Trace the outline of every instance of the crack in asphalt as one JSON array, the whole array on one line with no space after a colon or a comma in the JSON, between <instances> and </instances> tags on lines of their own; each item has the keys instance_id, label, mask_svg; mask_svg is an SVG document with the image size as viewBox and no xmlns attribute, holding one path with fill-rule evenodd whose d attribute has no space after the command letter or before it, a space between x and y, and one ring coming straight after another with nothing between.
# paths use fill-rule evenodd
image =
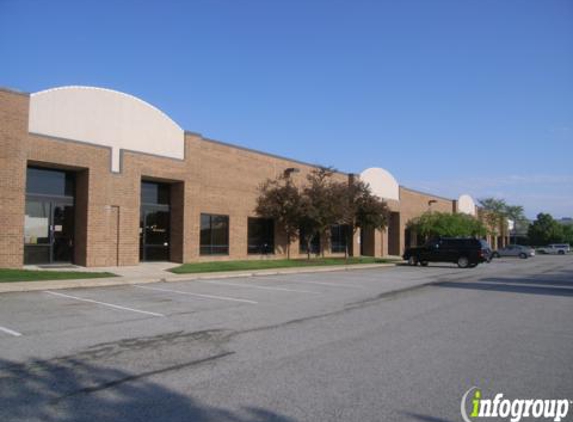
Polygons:
<instances>
[{"instance_id":1,"label":"crack in asphalt","mask_svg":"<svg viewBox=\"0 0 573 422\"><path fill-rule=\"evenodd\" d=\"M4 371L11 373L8 375L0 376L0 379L43 371L47 367L55 365L61 365L66 368L72 368L87 362L112 358L127 352L131 352L143 350L151 347L155 348L169 345L170 346L186 343L207 343L216 345L226 341L228 330L218 329L212 329L187 333L180 331L173 332L152 336L131 338L108 342L100 343L89 347L83 351L75 354L62 356L51 359L33 361L29 363L8 365L0 368L0 374Z\"/></svg>"}]
</instances>

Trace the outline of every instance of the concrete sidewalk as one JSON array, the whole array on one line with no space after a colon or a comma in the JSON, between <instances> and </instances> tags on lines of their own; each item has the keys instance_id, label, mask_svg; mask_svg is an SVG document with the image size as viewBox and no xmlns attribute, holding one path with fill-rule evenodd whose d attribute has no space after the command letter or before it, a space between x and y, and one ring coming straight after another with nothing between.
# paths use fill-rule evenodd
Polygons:
<instances>
[{"instance_id":1,"label":"concrete sidewalk","mask_svg":"<svg viewBox=\"0 0 573 422\"><path fill-rule=\"evenodd\" d=\"M315 273L347 271L391 267L396 266L396 263L365 264L288 268L282 268L259 270L237 271L179 274L172 273L166 270L174 267L174 263L148 263L132 267L99 267L95 269L89 269L69 266L65 268L56 268L61 271L110 272L118 275L118 277L89 279L55 280L12 282L0 283L0 293L33 291L112 286L161 282L172 282L186 280L219 279L264 276L269 275ZM26 269L47 269L35 267L26 267Z\"/></svg>"}]
</instances>

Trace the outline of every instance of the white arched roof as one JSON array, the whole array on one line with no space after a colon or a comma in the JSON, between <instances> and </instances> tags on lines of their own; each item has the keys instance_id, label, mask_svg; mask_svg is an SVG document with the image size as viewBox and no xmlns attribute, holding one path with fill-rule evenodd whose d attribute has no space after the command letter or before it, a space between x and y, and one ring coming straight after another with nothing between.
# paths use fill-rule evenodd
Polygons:
<instances>
[{"instance_id":1,"label":"white arched roof","mask_svg":"<svg viewBox=\"0 0 573 422\"><path fill-rule=\"evenodd\" d=\"M399 185L398 183L391 173L384 169L380 168L368 168L361 173L360 176L361 180L369 184L373 194L382 199L387 199L399 201Z\"/></svg>"},{"instance_id":2,"label":"white arched roof","mask_svg":"<svg viewBox=\"0 0 573 422\"><path fill-rule=\"evenodd\" d=\"M32 94L30 98L29 132L108 147L112 149L111 169L115 172L120 172L120 150L127 150L184 160L184 131L168 116L150 104L133 96L113 90L94 87L76 86L67 86L42 91Z\"/></svg>"},{"instance_id":3,"label":"white arched roof","mask_svg":"<svg viewBox=\"0 0 573 422\"><path fill-rule=\"evenodd\" d=\"M476 207L475 203L473 199L470 195L464 194L458 198L458 207L457 207L459 212L468 214L474 216L476 215Z\"/></svg>"}]
</instances>

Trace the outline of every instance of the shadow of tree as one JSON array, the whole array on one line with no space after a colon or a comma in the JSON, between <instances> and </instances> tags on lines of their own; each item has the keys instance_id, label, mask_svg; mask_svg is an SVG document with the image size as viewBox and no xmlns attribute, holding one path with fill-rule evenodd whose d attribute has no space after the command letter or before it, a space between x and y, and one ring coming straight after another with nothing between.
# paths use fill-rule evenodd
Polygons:
<instances>
[{"instance_id":1,"label":"shadow of tree","mask_svg":"<svg viewBox=\"0 0 573 422\"><path fill-rule=\"evenodd\" d=\"M451 422L451 421L444 419L427 415L419 414L417 413L403 412L404 415L407 416L409 420L418 420L426 422Z\"/></svg>"},{"instance_id":2,"label":"shadow of tree","mask_svg":"<svg viewBox=\"0 0 573 422\"><path fill-rule=\"evenodd\" d=\"M541 278L496 278L492 277L486 278L482 278L480 281L491 283L498 283L517 284L532 285L544 287L568 287L573 288L573 274L569 274L568 276L556 276Z\"/></svg>"},{"instance_id":3,"label":"shadow of tree","mask_svg":"<svg viewBox=\"0 0 573 422\"><path fill-rule=\"evenodd\" d=\"M555 287L535 286L528 286L518 285L473 282L445 282L437 284L440 287L477 290L496 291L512 293L529 294L551 296L573 297L573 289Z\"/></svg>"},{"instance_id":4,"label":"shadow of tree","mask_svg":"<svg viewBox=\"0 0 573 422\"><path fill-rule=\"evenodd\" d=\"M280 415L270 410L254 407L245 407L235 412L203 404L189 396L179 393L151 380L158 371L139 374L98 366L73 359L59 359L55 361L32 360L26 363L17 363L0 359L0 421L82 422L99 422L112 421L131 422L135 421L192 422L296 422L292 418ZM162 369L177 371L178 366ZM193 364L202 364L201 360Z\"/></svg>"}]
</instances>

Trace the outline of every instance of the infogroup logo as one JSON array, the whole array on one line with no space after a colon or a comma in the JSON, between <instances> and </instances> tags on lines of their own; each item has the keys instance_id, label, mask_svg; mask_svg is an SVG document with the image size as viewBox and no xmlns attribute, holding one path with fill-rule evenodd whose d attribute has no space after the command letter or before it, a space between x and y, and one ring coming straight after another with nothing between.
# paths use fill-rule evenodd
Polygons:
<instances>
[{"instance_id":1,"label":"infogroup logo","mask_svg":"<svg viewBox=\"0 0 573 422\"><path fill-rule=\"evenodd\" d=\"M481 418L498 418L497 420L509 419L512 422L519 422L523 418L530 418L552 420L555 422L561 422L568 414L571 400L565 399L512 399L514 400L504 399L503 393L499 393L495 394L493 399L487 399L482 397L482 392L479 388L474 386L465 392L462 398L460 410L462 417L465 422L470 422L475 421ZM472 403L467 403L469 397ZM468 416L468 409L471 410Z\"/></svg>"}]
</instances>

